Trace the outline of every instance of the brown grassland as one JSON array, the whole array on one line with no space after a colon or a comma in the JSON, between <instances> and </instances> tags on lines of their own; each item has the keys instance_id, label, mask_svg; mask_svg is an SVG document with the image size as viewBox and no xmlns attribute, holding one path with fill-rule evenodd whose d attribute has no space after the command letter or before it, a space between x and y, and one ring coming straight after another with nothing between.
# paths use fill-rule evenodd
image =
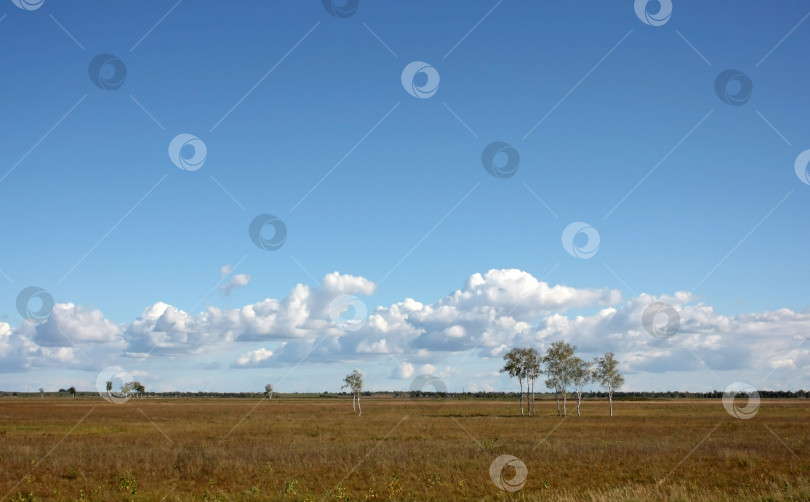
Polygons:
<instances>
[{"instance_id":1,"label":"brown grassland","mask_svg":"<svg viewBox=\"0 0 810 502\"><path fill-rule=\"evenodd\" d=\"M98 398L50 399L28 398L0 398L0 496L5 500L354 500L810 500L810 400L763 400L757 415L748 421L731 417L718 400L616 401L613 419L604 400L584 401L582 418L569 401L569 418L558 418L552 401L538 401L538 417L519 417L516 402L459 400L419 401L407 398L364 397L362 418L352 414L350 399L133 399L119 406ZM499 490L489 478L489 464L501 453L519 457L529 469L525 486L514 494Z\"/></svg>"}]
</instances>

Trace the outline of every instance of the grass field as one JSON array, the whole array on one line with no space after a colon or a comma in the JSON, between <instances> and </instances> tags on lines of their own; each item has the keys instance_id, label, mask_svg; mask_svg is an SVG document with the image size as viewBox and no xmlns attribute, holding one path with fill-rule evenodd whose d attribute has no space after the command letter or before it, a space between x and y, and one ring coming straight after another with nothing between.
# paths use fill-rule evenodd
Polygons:
<instances>
[{"instance_id":1,"label":"grass field","mask_svg":"<svg viewBox=\"0 0 810 502\"><path fill-rule=\"evenodd\" d=\"M350 399L197 400L175 399L133 399L119 406L97 398L76 399L0 398L0 494L7 500L615 500L810 500L810 400L763 400L756 416L749 420L733 419L717 400L616 402L614 418L609 418L606 401L583 402L583 414L562 419L556 416L553 401L538 401L538 417L517 417L517 403L498 401L417 401L406 398L363 398L363 417L353 415ZM513 493L501 490L490 480L489 465L500 454L514 455L524 462L529 474L522 489ZM503 478L510 479L515 468L506 467Z\"/></svg>"}]
</instances>

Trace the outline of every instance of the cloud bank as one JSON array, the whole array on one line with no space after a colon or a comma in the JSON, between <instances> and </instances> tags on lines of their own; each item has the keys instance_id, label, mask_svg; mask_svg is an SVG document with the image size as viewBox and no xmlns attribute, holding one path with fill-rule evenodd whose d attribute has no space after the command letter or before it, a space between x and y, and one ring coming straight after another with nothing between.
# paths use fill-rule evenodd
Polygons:
<instances>
[{"instance_id":1,"label":"cloud bank","mask_svg":"<svg viewBox=\"0 0 810 502\"><path fill-rule=\"evenodd\" d=\"M38 325L27 321L15 327L0 321L0 372L18 372L49 368L98 369L109 361L123 357L140 361L215 355L227 348L246 347L240 355L215 367L266 368L295 365L303 359L308 363L347 363L391 359L394 380L414 377L417 365L430 368L451 355L465 354L474 359L497 359L512 345L531 345L542 349L556 340L569 341L585 354L616 353L626 373L664 373L670 371L698 371L755 370L763 374L779 369L807 375L810 368L810 313L782 309L727 317L687 292L656 296L644 294L625 299L619 290L550 285L519 269L493 269L484 274L474 273L458 289L430 304L409 297L388 306L368 307L368 317L350 329L336 321L333 300L344 294L363 300L376 292L376 284L362 277L334 272L323 277L320 289L298 283L283 299L266 299L230 310L209 305L199 313L188 313L158 300L129 323L117 324L105 318L101 312L69 303L57 304L49 321ZM680 318L677 332L667 339L649 334L642 324L642 312L655 301L673 306ZM223 286L223 292L248 283L251 277L240 273ZM568 315L569 310L588 314Z\"/></svg>"}]
</instances>

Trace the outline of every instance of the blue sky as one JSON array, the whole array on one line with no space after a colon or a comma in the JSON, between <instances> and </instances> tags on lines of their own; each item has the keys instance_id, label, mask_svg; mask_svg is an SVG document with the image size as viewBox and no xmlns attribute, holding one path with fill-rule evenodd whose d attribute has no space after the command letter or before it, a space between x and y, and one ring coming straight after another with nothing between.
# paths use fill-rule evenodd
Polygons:
<instances>
[{"instance_id":1,"label":"blue sky","mask_svg":"<svg viewBox=\"0 0 810 502\"><path fill-rule=\"evenodd\" d=\"M122 2L82 7L59 1L0 4L4 75L0 107L5 125L0 144L0 202L6 216L0 224L0 388L16 390L70 386L92 389L99 371L117 365L156 390L252 390L274 381L281 391L337 390L341 376L360 367L373 388L406 389L417 374L434 373L452 389L512 389L513 383L496 374L503 350L518 343L543 347L561 338L577 345L586 358L612 349L623 363L628 389L722 389L738 380L763 388L806 388L810 353L802 338L810 326L806 222L810 190L793 169L797 156L810 147L806 55L810 34L806 2L675 3L664 23L653 27L636 15L633 2L359 2L347 17L334 17L320 1L273 3ZM653 338L640 322L643 310L660 300L679 312L679 332L668 339ZM273 214L285 224L288 236L279 250L259 249L247 233L253 218ZM562 243L563 230L573 222L585 222L598 232L598 250L588 260L571 256ZM196 136L207 148L202 168L182 171L169 157L169 145L180 133ZM493 177L482 165L483 150L496 140L511 145L521 158L512 177ZM28 286L41 287L57 304L46 323L34 324L17 307L18 294ZM425 62L440 76L436 93L423 99L406 92L402 71L413 61ZM118 89L103 89L92 81L88 67L98 54L113 54L127 70ZM715 80L726 69L735 69L754 86L740 107L726 104L715 91ZM341 294L357 298L368 313L348 326L330 317ZM116 87L109 64L100 75ZM580 232L572 246L588 246ZM722 88L735 95L737 81Z\"/></svg>"}]
</instances>

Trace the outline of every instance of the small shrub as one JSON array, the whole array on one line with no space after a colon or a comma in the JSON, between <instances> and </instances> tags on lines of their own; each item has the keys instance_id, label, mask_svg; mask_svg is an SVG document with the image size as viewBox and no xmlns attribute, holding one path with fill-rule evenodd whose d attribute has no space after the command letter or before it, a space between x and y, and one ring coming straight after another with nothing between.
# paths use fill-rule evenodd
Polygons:
<instances>
[{"instance_id":1,"label":"small shrub","mask_svg":"<svg viewBox=\"0 0 810 502\"><path fill-rule=\"evenodd\" d=\"M127 471L119 480L117 491L121 492L124 491L134 495L136 494L138 489L137 480L131 472Z\"/></svg>"}]
</instances>

